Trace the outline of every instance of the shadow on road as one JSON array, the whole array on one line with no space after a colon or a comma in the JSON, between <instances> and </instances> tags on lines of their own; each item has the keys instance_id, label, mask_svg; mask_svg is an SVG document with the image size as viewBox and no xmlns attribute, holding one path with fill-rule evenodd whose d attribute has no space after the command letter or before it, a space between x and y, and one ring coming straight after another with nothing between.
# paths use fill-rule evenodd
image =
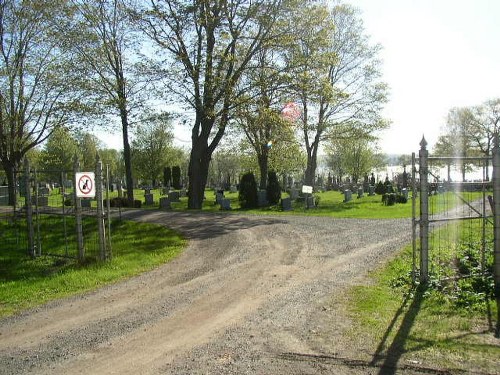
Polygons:
<instances>
[{"instance_id":1,"label":"shadow on road","mask_svg":"<svg viewBox=\"0 0 500 375\"><path fill-rule=\"evenodd\" d=\"M196 240L208 239L218 237L234 231L248 229L253 227L277 224L286 224L288 220L268 217L252 216L246 216L231 214L195 212L169 212L155 211L136 210L132 211L128 211L122 215L123 219L130 219L163 224L182 233L186 238Z\"/></svg>"}]
</instances>

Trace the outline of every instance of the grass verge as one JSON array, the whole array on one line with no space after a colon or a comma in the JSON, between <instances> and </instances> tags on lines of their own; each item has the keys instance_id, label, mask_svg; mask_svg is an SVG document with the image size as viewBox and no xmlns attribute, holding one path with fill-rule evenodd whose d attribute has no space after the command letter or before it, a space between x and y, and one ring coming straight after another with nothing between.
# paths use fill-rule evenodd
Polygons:
<instances>
[{"instance_id":1,"label":"grass verge","mask_svg":"<svg viewBox=\"0 0 500 375\"><path fill-rule=\"evenodd\" d=\"M373 272L370 276L372 282L368 285L354 287L347 298L350 317L356 323L347 333L350 339L355 340L365 353L373 353L372 358L363 358L375 364L387 368L404 365L438 368L454 369L465 372L499 373L500 340L495 338L493 334L496 314L496 305L490 294L479 291L475 291L472 299L469 279L463 279L453 283L439 282L426 288L421 287L413 288L409 286L409 276L411 268L411 247L407 247L383 268ZM461 259L461 254L458 252L450 258L454 258L458 261L470 261L470 252ZM464 228L459 228L458 233L465 233ZM457 250L457 246L450 246L451 251ZM460 236L457 241L463 243ZM450 230L443 228L438 230Z\"/></svg>"},{"instance_id":2,"label":"grass verge","mask_svg":"<svg viewBox=\"0 0 500 375\"><path fill-rule=\"evenodd\" d=\"M178 233L159 225L124 221L114 223L112 230L113 234L113 260L104 263L90 260L83 264L77 264L74 260L44 256L34 259L27 257L24 252L11 248L0 253L0 317L11 315L25 309L31 308L58 298L74 295L125 279L151 269L176 257L185 246L186 242Z\"/></svg>"}]
</instances>

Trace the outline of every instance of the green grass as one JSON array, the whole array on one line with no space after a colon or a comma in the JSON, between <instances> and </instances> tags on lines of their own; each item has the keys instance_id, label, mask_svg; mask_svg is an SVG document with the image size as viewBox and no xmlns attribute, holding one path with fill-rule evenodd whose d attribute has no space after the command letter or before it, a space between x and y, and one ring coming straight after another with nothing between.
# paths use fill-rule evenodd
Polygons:
<instances>
[{"instance_id":1,"label":"green grass","mask_svg":"<svg viewBox=\"0 0 500 375\"><path fill-rule=\"evenodd\" d=\"M321 199L317 208L305 209L303 202L299 201L292 202L293 211L283 212L279 206L274 206L250 210L241 208L237 193L225 192L225 198L230 199L232 212L265 215L265 214L323 216L346 218L387 219L390 218L408 218L412 216L411 192L409 202L405 204L396 204L392 206L386 206L382 204L382 197L378 195L370 197L366 194L363 198L357 199L354 193L351 202L343 203L344 195L336 190L313 194ZM429 209L431 214L450 209L462 203L452 192L429 197ZM157 209L159 205L159 200L162 195L162 189L152 189L154 205L144 205L144 189L134 189L134 199L142 201L142 209ZM220 206L215 204L215 195L213 190L207 189L205 193L205 200L202 207L202 211L209 212L220 212ZM181 197L179 202L172 203L172 209L180 211L187 211L188 197ZM58 189L54 189L49 199L49 205L56 206L61 206L61 198ZM483 193L462 193L464 200L470 201L481 198ZM110 192L110 198L118 197L118 192ZM283 198L288 197L288 193L282 193ZM94 208L96 204L94 200L91 204ZM420 200L417 199L417 211Z\"/></svg>"},{"instance_id":2,"label":"green grass","mask_svg":"<svg viewBox=\"0 0 500 375\"><path fill-rule=\"evenodd\" d=\"M380 355L377 364L393 364L396 357L400 364L419 363L433 367L481 371L497 373L500 354L500 340L493 338L493 330L497 313L494 301L479 293L480 298L469 301L468 305L461 304L457 287L460 283L443 287L444 284L429 287L410 288L411 245L384 267L373 272L371 285L354 286L346 298L351 319L355 322L351 330L347 333L352 340L357 340L365 353L374 353ZM458 232L457 242L469 241L471 236L466 233L465 223L461 223ZM444 254L440 260L456 258L458 253ZM449 251L456 251L456 247L451 245ZM437 229L443 232L451 228ZM388 352L392 355L392 359L387 357ZM480 234L475 233L472 237L476 237Z\"/></svg>"},{"instance_id":3,"label":"green grass","mask_svg":"<svg viewBox=\"0 0 500 375\"><path fill-rule=\"evenodd\" d=\"M31 308L49 301L62 297L79 294L138 274L151 269L170 260L179 254L185 246L185 241L178 233L158 225L123 221L114 223L112 228L113 242L113 259L108 262L97 262L89 259L81 265L72 260L44 256L34 259L27 257L23 251L11 248L0 252L0 317L10 315L25 309ZM63 250L54 248L62 245L52 245L46 242L45 246L54 252L58 252Z\"/></svg>"}]
</instances>

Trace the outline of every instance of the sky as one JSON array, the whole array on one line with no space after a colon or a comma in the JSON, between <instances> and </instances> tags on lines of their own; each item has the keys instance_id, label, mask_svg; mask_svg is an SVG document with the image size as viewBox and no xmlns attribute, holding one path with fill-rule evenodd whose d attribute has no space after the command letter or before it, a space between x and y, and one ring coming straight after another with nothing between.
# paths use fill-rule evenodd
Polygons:
<instances>
[{"instance_id":1,"label":"sky","mask_svg":"<svg viewBox=\"0 0 500 375\"><path fill-rule=\"evenodd\" d=\"M383 48L381 52L383 79L390 86L390 97L383 114L392 121L392 126L381 134L380 146L384 153L407 154L418 151L420 142L424 134L431 150L442 131L450 108L479 105L487 100L500 97L500 1L496 0L349 0L350 4L360 9L366 32L372 43L380 43Z\"/></svg>"},{"instance_id":2,"label":"sky","mask_svg":"<svg viewBox=\"0 0 500 375\"><path fill-rule=\"evenodd\" d=\"M360 9L366 32L372 44L382 44L381 52L383 79L390 87L389 101L382 114L393 123L391 127L380 134L380 149L388 154L410 154L418 151L421 139L424 135L431 151L446 122L446 116L451 108L480 105L488 99L500 98L500 0L347 0L346 2ZM176 144L190 147L188 127L176 126ZM109 147L122 148L120 135L112 136L108 134L105 139Z\"/></svg>"}]
</instances>

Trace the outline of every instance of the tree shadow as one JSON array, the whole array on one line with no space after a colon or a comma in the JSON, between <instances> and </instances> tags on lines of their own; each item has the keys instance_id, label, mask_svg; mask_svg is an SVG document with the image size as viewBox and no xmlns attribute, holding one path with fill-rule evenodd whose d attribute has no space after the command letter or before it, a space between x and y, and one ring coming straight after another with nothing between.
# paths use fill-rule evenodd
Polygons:
<instances>
[{"instance_id":1,"label":"tree shadow","mask_svg":"<svg viewBox=\"0 0 500 375\"><path fill-rule=\"evenodd\" d=\"M409 337L411 330L420 311L424 297L426 287L421 285L414 289L413 298L412 293L408 293L389 325L382 339L377 348L370 365L380 367L379 375L386 374L396 374L398 367L398 363L402 356L407 351L405 345ZM398 330L389 347L385 350L390 335L394 330L396 325L401 315L406 311L402 319ZM432 344L429 342L422 342L421 348Z\"/></svg>"},{"instance_id":2,"label":"tree shadow","mask_svg":"<svg viewBox=\"0 0 500 375\"><path fill-rule=\"evenodd\" d=\"M286 219L282 219L259 216L246 216L228 213L218 213L195 211L188 212L162 211L151 211L136 210L132 211L128 211L121 216L125 219L130 219L151 222L165 225L182 233L187 239L200 240L215 238L239 230L247 229L259 226L264 226L276 224L284 224L288 222Z\"/></svg>"}]
</instances>

